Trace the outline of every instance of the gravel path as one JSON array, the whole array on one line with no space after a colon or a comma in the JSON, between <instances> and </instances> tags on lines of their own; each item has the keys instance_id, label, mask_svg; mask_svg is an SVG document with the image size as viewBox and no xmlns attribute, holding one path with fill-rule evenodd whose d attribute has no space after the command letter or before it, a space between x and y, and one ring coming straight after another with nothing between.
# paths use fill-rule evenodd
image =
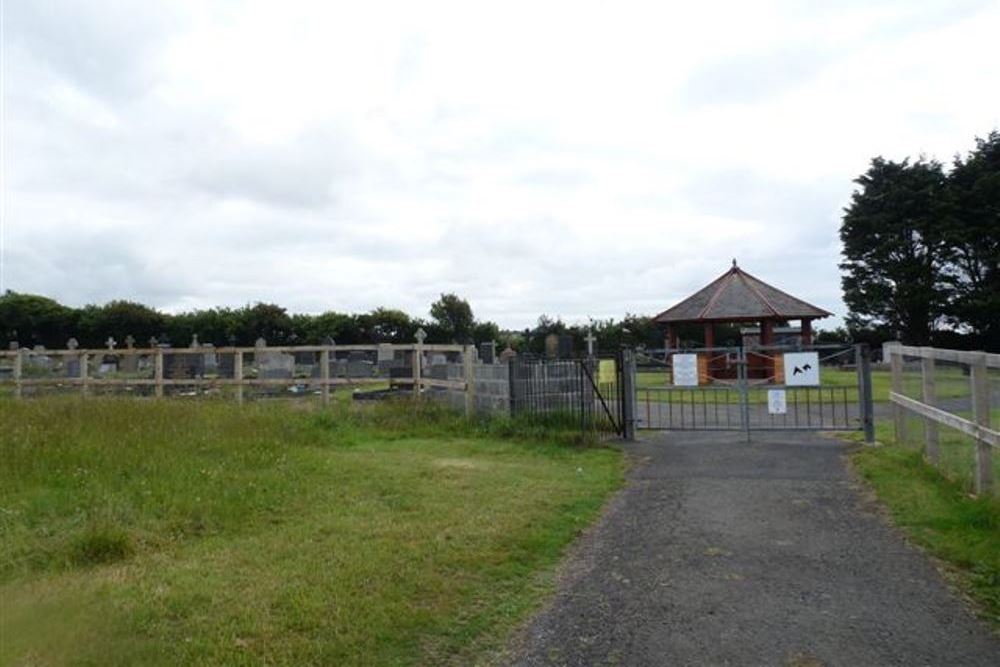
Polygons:
<instances>
[{"instance_id":1,"label":"gravel path","mask_svg":"<svg viewBox=\"0 0 1000 667\"><path fill-rule=\"evenodd\" d=\"M625 447L636 461L628 487L616 498L600 523L583 539L566 564L559 589L551 605L536 616L515 643L508 664L521 665L1000 665L1000 641L950 593L928 558L901 538L846 470L846 444L814 434L756 434L750 445L738 434L662 434Z\"/></svg>"}]
</instances>

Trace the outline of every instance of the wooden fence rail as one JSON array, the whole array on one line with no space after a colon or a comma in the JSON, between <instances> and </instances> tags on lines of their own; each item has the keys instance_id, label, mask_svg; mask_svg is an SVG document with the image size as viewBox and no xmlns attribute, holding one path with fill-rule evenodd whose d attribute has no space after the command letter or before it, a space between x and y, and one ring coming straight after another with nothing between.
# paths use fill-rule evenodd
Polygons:
<instances>
[{"instance_id":1,"label":"wooden fence rail","mask_svg":"<svg viewBox=\"0 0 1000 667\"><path fill-rule=\"evenodd\" d=\"M906 413L916 414L925 420L925 454L928 460L936 465L940 464L938 424L949 427L972 437L975 441L974 487L977 494L987 494L992 491L994 480L992 449L1000 446L1000 432L991 428L991 400L988 373L990 368L1000 368L1000 354L992 354L923 347L905 346L895 343L886 343L882 355L890 360L892 386L888 397L894 407L894 421L896 440L901 443L908 440ZM969 420L933 406L936 396L935 361L944 361L968 366L973 419ZM921 362L921 401L903 395L903 356L919 358Z\"/></svg>"},{"instance_id":2,"label":"wooden fence rail","mask_svg":"<svg viewBox=\"0 0 1000 667\"><path fill-rule=\"evenodd\" d=\"M475 394L473 366L475 359L474 346L430 344L417 343L411 344L374 345L215 347L35 350L18 350L0 351L0 361L9 367L9 375L0 377L0 385L13 385L14 397L21 398L26 387L78 387L83 395L88 395L90 387L152 387L155 397L162 398L166 387L235 387L237 401L243 403L245 388L299 385L319 390L324 403L330 402L330 388L345 385L374 384L412 384L414 394L418 396L424 389L441 388L465 392L467 409L471 409ZM331 377L330 366L338 352L367 352L376 354L381 351L410 353L412 374L410 378L362 377ZM256 363L265 355L278 354L293 355L299 353L319 354L319 376L270 378L248 377L245 373L245 358L253 355ZM232 377L201 377L165 378L165 356L233 355ZM152 361L146 372L152 371L152 377L94 377L90 372L91 362L107 358L146 357ZM463 380L434 379L422 374L424 355L429 353L456 353L462 356ZM25 362L38 357L65 357L79 365L78 373L73 376L24 377Z\"/></svg>"}]
</instances>

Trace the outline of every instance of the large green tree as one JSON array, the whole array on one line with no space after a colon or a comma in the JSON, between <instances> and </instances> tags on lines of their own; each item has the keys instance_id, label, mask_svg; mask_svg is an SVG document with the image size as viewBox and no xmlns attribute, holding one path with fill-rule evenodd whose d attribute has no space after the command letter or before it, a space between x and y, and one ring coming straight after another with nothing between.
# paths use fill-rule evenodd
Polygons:
<instances>
[{"instance_id":1,"label":"large green tree","mask_svg":"<svg viewBox=\"0 0 1000 667\"><path fill-rule=\"evenodd\" d=\"M853 193L851 203L845 210L840 231L844 260L841 264L844 299L849 309L848 324L853 327L885 327L899 334L903 341L913 344L928 344L936 322L947 310L948 292L944 271L948 254L944 232L950 209L945 192L947 179L940 163L930 160L893 162L880 157L873 159L867 172L854 181L861 187Z\"/></svg>"},{"instance_id":2,"label":"large green tree","mask_svg":"<svg viewBox=\"0 0 1000 667\"><path fill-rule=\"evenodd\" d=\"M475 322L472 309L469 302L452 293L441 294L440 298L431 305L430 314L441 336L450 342L465 343L472 339Z\"/></svg>"},{"instance_id":3,"label":"large green tree","mask_svg":"<svg viewBox=\"0 0 1000 667\"><path fill-rule=\"evenodd\" d=\"M947 281L953 289L953 297L946 309L952 323L960 328L966 327L975 333L977 346L994 351L1000 350L1000 132L994 131L985 139L977 139L976 148L966 158L956 157L949 178L950 201L953 214L945 231L951 261L947 273Z\"/></svg>"},{"instance_id":4,"label":"large green tree","mask_svg":"<svg viewBox=\"0 0 1000 667\"><path fill-rule=\"evenodd\" d=\"M62 348L71 336L77 335L76 328L78 317L77 311L62 305L52 299L43 296L6 291L0 298L0 336L5 347L10 342L17 342L24 347L40 344L50 348Z\"/></svg>"}]
</instances>

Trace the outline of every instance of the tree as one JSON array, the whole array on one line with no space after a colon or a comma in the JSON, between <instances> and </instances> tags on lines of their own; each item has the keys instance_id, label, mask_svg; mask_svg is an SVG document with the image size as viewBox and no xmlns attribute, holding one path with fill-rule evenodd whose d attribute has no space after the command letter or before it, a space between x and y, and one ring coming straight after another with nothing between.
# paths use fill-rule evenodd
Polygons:
<instances>
[{"instance_id":1,"label":"tree","mask_svg":"<svg viewBox=\"0 0 1000 667\"><path fill-rule=\"evenodd\" d=\"M441 333L446 339L452 342L464 343L471 339L475 322L470 304L453 293L441 294L440 299L433 303L430 308L430 314Z\"/></svg>"},{"instance_id":2,"label":"tree","mask_svg":"<svg viewBox=\"0 0 1000 667\"><path fill-rule=\"evenodd\" d=\"M356 316L360 337L363 342L390 343L408 343L413 341L413 335L416 329L413 325L411 318L404 312L399 310L379 307L367 314Z\"/></svg>"},{"instance_id":3,"label":"tree","mask_svg":"<svg viewBox=\"0 0 1000 667\"><path fill-rule=\"evenodd\" d=\"M76 335L77 320L78 316L75 310L62 305L52 299L38 295L22 294L7 290L0 298L0 336L3 340L4 348L10 342L17 342L24 346L40 344L50 348L63 348L69 338Z\"/></svg>"},{"instance_id":4,"label":"tree","mask_svg":"<svg viewBox=\"0 0 1000 667\"><path fill-rule=\"evenodd\" d=\"M946 310L953 324L970 328L983 348L995 351L1000 350L1000 132L992 131L986 139L977 139L976 148L964 159L956 157L949 179L949 189L952 217L945 231L951 259L947 280L953 291L953 297Z\"/></svg>"},{"instance_id":5,"label":"tree","mask_svg":"<svg viewBox=\"0 0 1000 667\"><path fill-rule=\"evenodd\" d=\"M119 344L123 343L126 337L131 335L139 345L145 345L148 338L162 332L166 320L163 314L152 308L140 303L123 300L114 300L102 306L89 305L81 309L79 323L79 339L81 344L90 347L103 347L106 340L110 337L116 339Z\"/></svg>"},{"instance_id":6,"label":"tree","mask_svg":"<svg viewBox=\"0 0 1000 667\"><path fill-rule=\"evenodd\" d=\"M947 259L943 230L948 208L944 193L947 179L939 162L921 159L911 165L908 160L893 162L880 157L872 160L870 168L854 182L862 187L853 193L851 203L845 210L840 231L845 261L839 265L845 273L842 279L844 299L850 311L847 318L848 326L855 329L884 326L898 333L904 342L912 344L928 344L935 324L945 311L948 293L943 270Z\"/></svg>"},{"instance_id":7,"label":"tree","mask_svg":"<svg viewBox=\"0 0 1000 667\"><path fill-rule=\"evenodd\" d=\"M269 345L279 345L285 343L293 330L291 319L285 309L275 304L267 304L258 302L252 306L247 306L234 311L235 322L234 331L237 345L254 345L258 338L264 338Z\"/></svg>"}]
</instances>

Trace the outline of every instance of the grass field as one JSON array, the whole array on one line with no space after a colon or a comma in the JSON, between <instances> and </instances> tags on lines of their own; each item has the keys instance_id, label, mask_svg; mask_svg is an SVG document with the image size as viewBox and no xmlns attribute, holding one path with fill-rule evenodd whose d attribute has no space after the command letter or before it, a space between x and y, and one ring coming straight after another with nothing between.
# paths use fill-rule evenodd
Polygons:
<instances>
[{"instance_id":1,"label":"grass field","mask_svg":"<svg viewBox=\"0 0 1000 667\"><path fill-rule=\"evenodd\" d=\"M619 452L601 447L573 445L541 428L529 439L509 437L519 430L501 422L489 427L469 425L437 409L409 404L354 410L275 402L235 406L230 403L66 398L2 402L0 416L0 664L337 664L469 664L494 651L551 587L553 568L566 545L595 517L606 497L623 482L623 463Z\"/></svg>"},{"instance_id":2,"label":"grass field","mask_svg":"<svg viewBox=\"0 0 1000 667\"><path fill-rule=\"evenodd\" d=\"M935 466L926 461L923 454L923 419L913 416L907 418L908 438L906 442L896 442L892 420L877 420L876 439L883 446L862 448L853 455L854 464L892 514L895 523L904 529L913 540L950 566L958 585L976 601L982 615L1000 630L1000 488L995 488L993 495L977 498L971 495L974 460L974 444L972 439L942 425L939 429L940 462ZM995 451L993 463L995 480L1000 481L1000 458ZM992 428L1000 428L1000 411L993 410ZM850 434L850 438L860 440L860 434Z\"/></svg>"}]
</instances>

